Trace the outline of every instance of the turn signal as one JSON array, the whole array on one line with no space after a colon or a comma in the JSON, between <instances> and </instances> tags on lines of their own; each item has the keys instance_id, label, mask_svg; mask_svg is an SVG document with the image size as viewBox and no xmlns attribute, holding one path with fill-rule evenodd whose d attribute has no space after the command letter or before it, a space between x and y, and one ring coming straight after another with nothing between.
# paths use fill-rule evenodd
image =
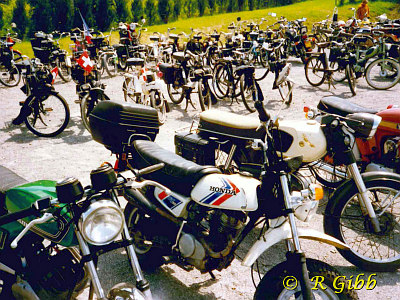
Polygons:
<instances>
[{"instance_id":1,"label":"turn signal","mask_svg":"<svg viewBox=\"0 0 400 300\"><path fill-rule=\"evenodd\" d=\"M322 199L323 199L324 194L323 189L323 187L321 185L317 184L312 184L311 187L314 193L315 200L318 201Z\"/></svg>"}]
</instances>

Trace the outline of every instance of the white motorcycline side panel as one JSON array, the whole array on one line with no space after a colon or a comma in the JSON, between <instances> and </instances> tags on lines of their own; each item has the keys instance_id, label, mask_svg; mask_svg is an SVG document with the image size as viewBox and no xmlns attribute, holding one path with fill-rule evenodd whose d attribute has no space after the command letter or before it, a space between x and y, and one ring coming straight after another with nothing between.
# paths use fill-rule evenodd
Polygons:
<instances>
[{"instance_id":1,"label":"white motorcycline side panel","mask_svg":"<svg viewBox=\"0 0 400 300\"><path fill-rule=\"evenodd\" d=\"M294 139L292 144L287 151L282 154L286 157L292 157L296 156L303 155L303 162L310 162L315 161L321 158L326 154L327 150L327 143L326 138L323 132L319 123L314 120L279 120L279 124L278 129L286 132L291 135Z\"/></svg>"},{"instance_id":2,"label":"white motorcycline side panel","mask_svg":"<svg viewBox=\"0 0 400 300\"><path fill-rule=\"evenodd\" d=\"M156 187L154 191L154 195L157 200L159 200L162 205L170 212L176 217L186 217L187 210L186 209L187 204L192 200L188 197L185 197L179 194L172 192L168 195L165 191Z\"/></svg>"},{"instance_id":3,"label":"white motorcycline side panel","mask_svg":"<svg viewBox=\"0 0 400 300\"><path fill-rule=\"evenodd\" d=\"M203 177L195 186L191 193L191 198L199 204L210 207L230 210L253 211L258 208L258 203L256 189L260 182L256 179L238 174L229 175L219 174L211 174Z\"/></svg>"}]
</instances>

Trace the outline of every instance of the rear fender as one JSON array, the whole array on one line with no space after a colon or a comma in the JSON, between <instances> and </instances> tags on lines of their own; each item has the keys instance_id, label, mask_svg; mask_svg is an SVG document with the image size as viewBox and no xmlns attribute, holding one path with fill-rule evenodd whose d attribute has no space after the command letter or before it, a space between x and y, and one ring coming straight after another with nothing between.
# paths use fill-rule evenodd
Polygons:
<instances>
[{"instance_id":1,"label":"rear fender","mask_svg":"<svg viewBox=\"0 0 400 300\"><path fill-rule=\"evenodd\" d=\"M291 228L287 220L284 224L277 228L274 228L267 230L261 239L257 240L248 252L242 262L242 265L249 267L251 267L258 258L267 250L272 246L277 243L281 241L286 240L291 238ZM318 241L324 243L331 245L335 247L347 250L350 248L347 245L336 239L326 234L313 229L305 228L297 227L299 238Z\"/></svg>"}]
</instances>

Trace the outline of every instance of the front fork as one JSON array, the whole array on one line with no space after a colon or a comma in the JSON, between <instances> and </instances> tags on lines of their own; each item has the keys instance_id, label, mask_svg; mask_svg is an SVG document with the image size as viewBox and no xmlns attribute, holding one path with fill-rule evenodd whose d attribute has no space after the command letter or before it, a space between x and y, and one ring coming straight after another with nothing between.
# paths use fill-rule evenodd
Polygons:
<instances>
[{"instance_id":1,"label":"front fork","mask_svg":"<svg viewBox=\"0 0 400 300\"><path fill-rule=\"evenodd\" d=\"M362 206L362 211L367 213L370 217L371 223L376 233L378 233L381 231L379 221L377 217L371 202L368 196L368 192L359 170L356 162L354 162L349 165L348 164L348 169L352 178L354 179L356 185L359 192L358 198L361 206Z\"/></svg>"},{"instance_id":2,"label":"front fork","mask_svg":"<svg viewBox=\"0 0 400 300\"><path fill-rule=\"evenodd\" d=\"M286 256L290 266L293 266L293 270L295 271L295 277L299 279L302 294L304 299L309 300L313 300L314 298L311 288L310 280L307 268L305 254L302 252L299 240L295 218L290 201L290 191L287 176L285 173L280 173L280 182L282 187L285 205L286 209L289 210L288 214L289 222L291 229L293 246L288 241L288 252Z\"/></svg>"}]
</instances>

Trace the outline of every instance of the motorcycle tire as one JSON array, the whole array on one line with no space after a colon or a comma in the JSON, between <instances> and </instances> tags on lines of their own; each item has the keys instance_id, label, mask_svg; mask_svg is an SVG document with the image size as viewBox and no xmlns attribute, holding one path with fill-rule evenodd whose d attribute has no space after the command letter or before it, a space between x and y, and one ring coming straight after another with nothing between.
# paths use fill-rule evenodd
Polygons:
<instances>
[{"instance_id":1,"label":"motorcycle tire","mask_svg":"<svg viewBox=\"0 0 400 300\"><path fill-rule=\"evenodd\" d=\"M319 57L315 56L311 56L305 65L305 73L306 79L309 84L313 86L319 86L323 84L326 78L324 63Z\"/></svg>"},{"instance_id":2,"label":"motorcycle tire","mask_svg":"<svg viewBox=\"0 0 400 300\"><path fill-rule=\"evenodd\" d=\"M345 81L346 79L345 69L344 69L341 67L339 65L337 61L333 61L331 62L330 63L330 69L334 70L333 74L332 75L332 79L336 82L340 82L338 83Z\"/></svg>"},{"instance_id":3,"label":"motorcycle tire","mask_svg":"<svg viewBox=\"0 0 400 300\"><path fill-rule=\"evenodd\" d=\"M152 222L151 217L147 215L138 208L128 203L124 210L125 220L130 232L131 237L134 241L133 245L139 261L140 265L143 270L153 270L161 266L164 262L163 256L165 253L162 248L154 247L152 241L155 239L149 240L143 232L142 228L147 229ZM129 199L133 198L132 201L136 201L133 195L130 194L129 190L125 190L125 197Z\"/></svg>"},{"instance_id":4,"label":"motorcycle tire","mask_svg":"<svg viewBox=\"0 0 400 300\"><path fill-rule=\"evenodd\" d=\"M166 106L165 99L160 90L154 90L150 92L150 101L151 107L155 108L157 110L159 123L161 125L165 124L167 111Z\"/></svg>"},{"instance_id":5,"label":"motorcycle tire","mask_svg":"<svg viewBox=\"0 0 400 300\"><path fill-rule=\"evenodd\" d=\"M70 82L72 78L71 72L71 68L66 65L65 61L63 62L61 62L58 58L56 61L56 65L58 69L58 73L61 79L65 82Z\"/></svg>"},{"instance_id":6,"label":"motorcycle tire","mask_svg":"<svg viewBox=\"0 0 400 300\"><path fill-rule=\"evenodd\" d=\"M118 68L123 71L125 71L127 68L127 57L119 57L118 62Z\"/></svg>"},{"instance_id":7,"label":"motorcycle tire","mask_svg":"<svg viewBox=\"0 0 400 300\"><path fill-rule=\"evenodd\" d=\"M21 74L17 67L13 64L9 69L7 68L2 64L0 64L0 82L4 85L8 87L13 87L18 85L21 79Z\"/></svg>"},{"instance_id":8,"label":"motorcycle tire","mask_svg":"<svg viewBox=\"0 0 400 300\"><path fill-rule=\"evenodd\" d=\"M399 82L400 78L400 64L392 59L383 58L379 58L370 63L366 69L365 73L366 81L372 88L380 90L386 90L391 88Z\"/></svg>"},{"instance_id":9,"label":"motorcycle tire","mask_svg":"<svg viewBox=\"0 0 400 300\"><path fill-rule=\"evenodd\" d=\"M255 99L253 99L253 96L254 92L257 92L255 87L254 84L250 86L245 82L245 77L243 74L240 78L240 86L241 96L243 103L248 111L252 113L256 111L255 104Z\"/></svg>"},{"instance_id":10,"label":"motorcycle tire","mask_svg":"<svg viewBox=\"0 0 400 300\"><path fill-rule=\"evenodd\" d=\"M174 86L173 82L172 84L167 84L167 91L171 101L175 104L180 104L184 99L184 91L182 86Z\"/></svg>"},{"instance_id":11,"label":"motorcycle tire","mask_svg":"<svg viewBox=\"0 0 400 300\"><path fill-rule=\"evenodd\" d=\"M350 64L347 64L346 67L345 72L349 87L351 92L353 96L355 96L357 91L357 79L354 71Z\"/></svg>"},{"instance_id":12,"label":"motorcycle tire","mask_svg":"<svg viewBox=\"0 0 400 300\"><path fill-rule=\"evenodd\" d=\"M341 276L335 268L321 261L313 259L307 259L306 262L310 279L316 276L321 276L324 280L322 284L325 289L319 287L317 290L313 290L313 294L319 299L338 299L342 300L359 299L355 291L349 288L348 284L343 276ZM273 299L290 299L300 297L296 295L301 291L299 283L298 285L292 289L284 286L286 277L290 277L294 279L293 274L290 270L293 268L286 260L274 267L266 273L258 285L254 297L255 300ZM337 287L341 287L344 286L342 293L335 293ZM314 287L314 283L312 281L310 286Z\"/></svg>"},{"instance_id":13,"label":"motorcycle tire","mask_svg":"<svg viewBox=\"0 0 400 300\"><path fill-rule=\"evenodd\" d=\"M367 189L368 196L371 201L380 224L381 232L375 234L368 216L363 214L358 198L358 190L353 180L348 181L337 189L333 195L329 200L325 211L324 222L324 228L326 233L340 240L349 246L351 250L345 250L338 249L339 253L347 260L361 269L376 272L383 272L394 271L400 268L400 234L395 235L395 228L397 225L396 215L398 216L400 209L400 201L396 201L395 197L400 198L399 194L400 188L400 176L396 174L387 173L383 176L379 174L371 172L362 174L362 177ZM385 207L381 207L383 202Z\"/></svg>"},{"instance_id":14,"label":"motorcycle tire","mask_svg":"<svg viewBox=\"0 0 400 300\"><path fill-rule=\"evenodd\" d=\"M224 64L216 64L213 71L212 86L213 86L214 92L219 101L220 100L221 100L228 96L229 91L229 87L228 72L226 69Z\"/></svg>"},{"instance_id":15,"label":"motorcycle tire","mask_svg":"<svg viewBox=\"0 0 400 300\"><path fill-rule=\"evenodd\" d=\"M104 100L109 100L109 98L108 96L104 94L102 95L102 99L96 99L91 109L90 110L88 106L92 99L89 92L82 98L80 105L80 110L82 122L85 128L90 132L91 132L89 124L89 115L98 102Z\"/></svg>"},{"instance_id":16,"label":"motorcycle tire","mask_svg":"<svg viewBox=\"0 0 400 300\"><path fill-rule=\"evenodd\" d=\"M31 132L40 137L52 137L56 136L62 132L67 126L69 122L70 116L70 112L69 107L65 99L55 92L48 95L44 100L40 100L35 97L32 99L28 105L32 111L25 119L25 125ZM63 118L59 122L55 121L55 117L53 117L58 115ZM54 128L49 126L49 122L55 123ZM54 107L56 107L58 106L59 110L55 111ZM45 122L45 119L48 119L48 122ZM51 115L50 119L46 118ZM37 124L38 120L40 124Z\"/></svg>"},{"instance_id":17,"label":"motorcycle tire","mask_svg":"<svg viewBox=\"0 0 400 300\"><path fill-rule=\"evenodd\" d=\"M210 89L206 78L200 78L197 84L198 84L198 93L200 105L202 111L209 110L211 107L211 98Z\"/></svg>"},{"instance_id":18,"label":"motorcycle tire","mask_svg":"<svg viewBox=\"0 0 400 300\"><path fill-rule=\"evenodd\" d=\"M344 166L335 166L328 163L321 159L316 163L321 165L323 167L315 166L314 164L309 166L310 171L319 183L329 188L334 189L338 188L341 184L345 182L347 178L346 173L347 175L347 168ZM327 165L327 166L332 168L334 172L329 172L324 170L323 165ZM345 173L344 177L342 173Z\"/></svg>"},{"instance_id":19,"label":"motorcycle tire","mask_svg":"<svg viewBox=\"0 0 400 300\"><path fill-rule=\"evenodd\" d=\"M118 71L118 63L115 55L113 54L105 54L103 57L103 61L102 63L107 73L110 77L114 77L117 75Z\"/></svg>"}]
</instances>

